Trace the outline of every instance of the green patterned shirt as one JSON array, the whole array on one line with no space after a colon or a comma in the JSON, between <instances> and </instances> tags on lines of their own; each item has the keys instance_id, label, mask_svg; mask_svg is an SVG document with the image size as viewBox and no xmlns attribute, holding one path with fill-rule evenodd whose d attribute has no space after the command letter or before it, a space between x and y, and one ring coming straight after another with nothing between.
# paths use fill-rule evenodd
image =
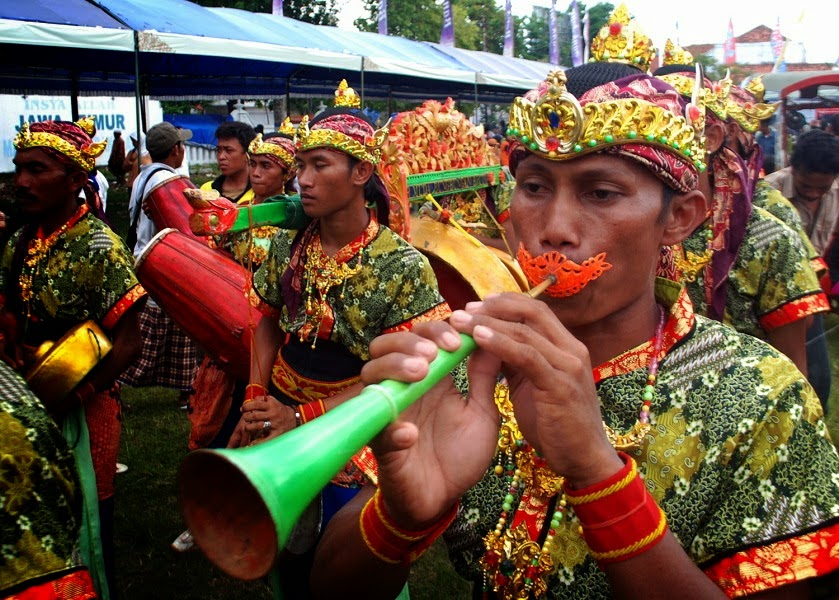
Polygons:
<instances>
[{"instance_id":1,"label":"green patterned shirt","mask_svg":"<svg viewBox=\"0 0 839 600\"><path fill-rule=\"evenodd\" d=\"M753 206L763 209L774 216L794 230L799 236L809 259L812 260L819 257L818 251L814 247L806 233L798 211L780 192L761 178L756 184L755 191L752 201Z\"/></svg>"},{"instance_id":2,"label":"green patterned shirt","mask_svg":"<svg viewBox=\"0 0 839 600\"><path fill-rule=\"evenodd\" d=\"M0 361L0 540L0 592L34 579L60 574L81 567L79 551L79 531L81 523L81 493L72 453L57 427L38 400L5 362Z\"/></svg>"},{"instance_id":3,"label":"green patterned shirt","mask_svg":"<svg viewBox=\"0 0 839 600\"><path fill-rule=\"evenodd\" d=\"M319 337L327 338L339 344L361 359L369 360L369 344L377 336L390 331L409 328L415 322L448 317L449 309L439 292L435 275L426 258L408 243L390 230L370 220L362 251L351 254L346 262L351 267L361 264L360 271L341 284L331 288L326 295L331 322L321 326ZM255 273L253 286L258 295L272 307L279 309L279 326L284 331L295 336L306 324L306 302L309 297L305 275L302 284L302 300L296 314L290 314L282 295L280 280L291 260L292 245L297 231L281 230L273 239L266 259Z\"/></svg>"},{"instance_id":4,"label":"green patterned shirt","mask_svg":"<svg viewBox=\"0 0 839 600\"><path fill-rule=\"evenodd\" d=\"M56 340L74 326L90 319L110 330L131 305L145 295L133 271L134 260L122 239L100 220L87 212L85 204L68 223L67 230L47 238L48 250L34 268L23 267L21 276L31 270L33 295L30 305L31 316L27 325L25 344L35 346L46 340ZM15 250L27 228L15 232L9 240L0 259L0 290L19 294L21 289L10 279Z\"/></svg>"},{"instance_id":5,"label":"green patterned shirt","mask_svg":"<svg viewBox=\"0 0 839 600\"><path fill-rule=\"evenodd\" d=\"M703 317L695 317L684 293L674 302L674 289L667 290L657 287L660 303L671 306L664 348L668 351L660 364L652 410L651 429L639 449L631 453L650 493L666 514L669 528L688 554L721 587L738 585L743 582L721 582L713 575L714 566L738 552L752 552L778 541L808 535L824 535L822 546L831 547L826 526L839 520L839 456L830 438L817 396L792 363L764 342ZM482 573L478 561L485 552L482 537L496 526L509 485L490 468L485 477L462 498L457 518L445 535L452 560L459 573L481 589ZM610 590L605 573L597 566L579 532L580 522L569 507L557 530L553 571L548 577L546 598L590 600L610 598ZM650 342L598 367L597 390L605 423L618 433L629 430L637 419L649 364L636 358ZM803 551L797 559L798 579L821 574L812 565L813 556ZM777 584L763 582L764 589ZM762 565L771 572L772 563Z\"/></svg>"},{"instance_id":6,"label":"green patterned shirt","mask_svg":"<svg viewBox=\"0 0 839 600\"><path fill-rule=\"evenodd\" d=\"M727 284L724 323L742 332L765 340L767 331L794 322L811 314L829 309L799 236L788 226L761 208L754 207L748 221L745 236L730 272ZM707 314L705 269L699 271L695 281L685 284L697 314ZM683 250L697 254L703 254L706 244L704 229L700 228L682 243Z\"/></svg>"}]
</instances>

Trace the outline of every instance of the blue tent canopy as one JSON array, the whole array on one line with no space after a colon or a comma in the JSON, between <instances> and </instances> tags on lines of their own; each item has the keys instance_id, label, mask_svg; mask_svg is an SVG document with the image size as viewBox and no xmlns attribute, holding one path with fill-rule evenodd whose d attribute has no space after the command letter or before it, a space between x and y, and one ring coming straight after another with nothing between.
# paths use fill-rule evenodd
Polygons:
<instances>
[{"instance_id":1,"label":"blue tent canopy","mask_svg":"<svg viewBox=\"0 0 839 600\"><path fill-rule=\"evenodd\" d=\"M387 36L313 25L278 16L231 9L208 9L183 0L0 0L0 91L22 93L134 94L138 87L141 94L157 98L247 97L274 97L287 94L329 95L339 80L346 77L363 96L422 99L451 97L505 103L515 94L534 85L548 71L534 63Z\"/></svg>"}]
</instances>

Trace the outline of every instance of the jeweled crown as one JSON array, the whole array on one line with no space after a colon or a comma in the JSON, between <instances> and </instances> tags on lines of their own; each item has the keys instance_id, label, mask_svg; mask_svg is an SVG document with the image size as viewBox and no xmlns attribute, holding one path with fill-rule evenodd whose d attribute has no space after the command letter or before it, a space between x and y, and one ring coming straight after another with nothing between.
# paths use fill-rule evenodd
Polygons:
<instances>
[{"instance_id":1,"label":"jeweled crown","mask_svg":"<svg viewBox=\"0 0 839 600\"><path fill-rule=\"evenodd\" d=\"M335 96L334 107L355 108L361 108L361 99L354 89L348 86L347 82L344 78L340 83L334 94Z\"/></svg>"},{"instance_id":2,"label":"jeweled crown","mask_svg":"<svg viewBox=\"0 0 839 600\"><path fill-rule=\"evenodd\" d=\"M663 65L692 65L694 62L694 58L691 52L674 43L669 39L667 39L664 48Z\"/></svg>"},{"instance_id":3,"label":"jeweled crown","mask_svg":"<svg viewBox=\"0 0 839 600\"><path fill-rule=\"evenodd\" d=\"M764 103L765 86L762 81L762 77L755 77L743 88L736 86L731 86L727 99L727 114L733 120L745 131L749 133L755 133L759 128L761 121L770 118L774 113L780 103Z\"/></svg>"},{"instance_id":4,"label":"jeweled crown","mask_svg":"<svg viewBox=\"0 0 839 600\"><path fill-rule=\"evenodd\" d=\"M584 106L565 88L566 76L561 70L554 70L548 76L544 90L535 101L519 96L512 103L507 134L517 140L528 150L551 160L566 160L614 146L628 144L640 144L661 148L694 165L699 170L705 170L705 152L702 140L704 125L704 108L702 94L696 94L695 101L686 109L687 119L651 102L636 98L615 99L589 103Z\"/></svg>"},{"instance_id":5,"label":"jeweled crown","mask_svg":"<svg viewBox=\"0 0 839 600\"><path fill-rule=\"evenodd\" d=\"M107 141L97 142L92 141L79 147L55 133L40 131L32 132L28 123L23 123L13 141L13 145L16 150L23 150L33 148L49 148L65 156L88 173L95 168L95 161L105 150L107 146ZM94 122L90 117L74 124L90 136L89 129Z\"/></svg>"},{"instance_id":6,"label":"jeweled crown","mask_svg":"<svg viewBox=\"0 0 839 600\"><path fill-rule=\"evenodd\" d=\"M655 57L655 49L650 38L643 32L634 19L630 18L628 9L625 4L621 4L612 13L607 24L603 26L591 42L591 55L590 62L619 62L629 64L646 72Z\"/></svg>"},{"instance_id":7,"label":"jeweled crown","mask_svg":"<svg viewBox=\"0 0 839 600\"><path fill-rule=\"evenodd\" d=\"M248 146L248 153L252 155L271 155L277 157L287 169L291 169L295 166L294 149L294 144L291 139L280 137L274 137L264 142L262 134L258 134Z\"/></svg>"}]
</instances>

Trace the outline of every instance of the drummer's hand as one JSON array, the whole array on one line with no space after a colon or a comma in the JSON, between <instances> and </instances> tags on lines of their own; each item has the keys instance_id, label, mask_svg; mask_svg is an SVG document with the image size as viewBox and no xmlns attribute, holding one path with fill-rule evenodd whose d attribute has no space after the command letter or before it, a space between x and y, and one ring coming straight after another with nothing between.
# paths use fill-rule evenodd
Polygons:
<instances>
[{"instance_id":1,"label":"drummer's hand","mask_svg":"<svg viewBox=\"0 0 839 600\"><path fill-rule=\"evenodd\" d=\"M474 354L472 368L484 371L502 370L507 378L518 424L523 435L556 473L566 476L573 485L580 487L605 479L621 468L622 463L603 432L601 409L593 379L588 349L566 329L546 304L522 294L507 293L491 296L482 302L467 304L465 311L455 311L449 322L461 332L471 334L483 352Z\"/></svg>"},{"instance_id":2,"label":"drummer's hand","mask_svg":"<svg viewBox=\"0 0 839 600\"><path fill-rule=\"evenodd\" d=\"M378 460L379 483L388 511L399 524L410 529L416 529L436 521L459 497L482 477L491 461L497 443L498 429L498 415L493 399L496 374L486 374L484 385L475 385L476 393L464 400L448 375L420 399L402 413L396 423L387 428L370 443ZM410 331L381 336L373 341L370 347L372 359L362 368L361 379L367 386L389 378L407 382L419 381L427 374L429 363L436 357L438 347L451 351L460 347L460 338L448 324L439 321L419 324Z\"/></svg>"},{"instance_id":3,"label":"drummer's hand","mask_svg":"<svg viewBox=\"0 0 839 600\"><path fill-rule=\"evenodd\" d=\"M295 428L297 424L294 409L280 402L272 396L262 396L244 403L241 410L245 424L245 429L251 439L266 438L270 439Z\"/></svg>"},{"instance_id":4,"label":"drummer's hand","mask_svg":"<svg viewBox=\"0 0 839 600\"><path fill-rule=\"evenodd\" d=\"M245 429L245 425L244 416L241 416L227 444L227 448L234 448L245 447L250 444L250 437Z\"/></svg>"}]
</instances>

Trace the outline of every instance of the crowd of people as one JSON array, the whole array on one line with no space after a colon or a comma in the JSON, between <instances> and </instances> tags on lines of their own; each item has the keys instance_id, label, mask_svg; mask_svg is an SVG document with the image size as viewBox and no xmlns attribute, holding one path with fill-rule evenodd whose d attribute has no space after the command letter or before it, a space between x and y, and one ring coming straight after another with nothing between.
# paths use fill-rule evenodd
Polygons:
<instances>
[{"instance_id":1,"label":"crowd of people","mask_svg":"<svg viewBox=\"0 0 839 600\"><path fill-rule=\"evenodd\" d=\"M241 210L297 193L308 224L292 230L270 224L204 238L210 257L243 274L252 334L247 375L235 373L150 297L134 269L162 234L151 204L177 203L192 184L181 172L191 132L163 122L134 137L128 154L119 133L107 162L116 184L131 186L127 240L110 230L95 178L96 161L105 151L89 120L24 124L15 138L15 212L4 216L0 252L0 531L0 598L81 600L114 596L113 514L120 431L120 390L127 385L177 388L191 420L189 449L251 447L302 427L384 380L423 381L441 351L456 351L468 334L478 347L469 358L438 380L325 484L305 514L316 525L296 530L276 566L277 594L292 599L343 597L351 581L364 581L364 598L407 598L410 566L440 537L458 574L472 583L473 598L809 598L814 580L833 574L839 566L839 456L825 424L832 372L823 319L839 281L839 136L817 129L799 136L788 168L765 158L773 145L772 112L759 78L743 86L707 78L689 53L668 41L661 65L654 69L654 47L622 5L592 42L590 64L551 72L536 88L513 100L503 132L487 131L487 141L516 182L503 222L519 249L514 259L536 294L496 293L452 311L427 258L390 227L391 198L377 171L389 130L369 121L354 90L341 82L333 107L267 134L240 122L224 122L216 132L219 176L202 187ZM38 379L62 343L76 359L59 365L61 386ZM171 545L182 552L202 543L187 529Z\"/></svg>"}]
</instances>

